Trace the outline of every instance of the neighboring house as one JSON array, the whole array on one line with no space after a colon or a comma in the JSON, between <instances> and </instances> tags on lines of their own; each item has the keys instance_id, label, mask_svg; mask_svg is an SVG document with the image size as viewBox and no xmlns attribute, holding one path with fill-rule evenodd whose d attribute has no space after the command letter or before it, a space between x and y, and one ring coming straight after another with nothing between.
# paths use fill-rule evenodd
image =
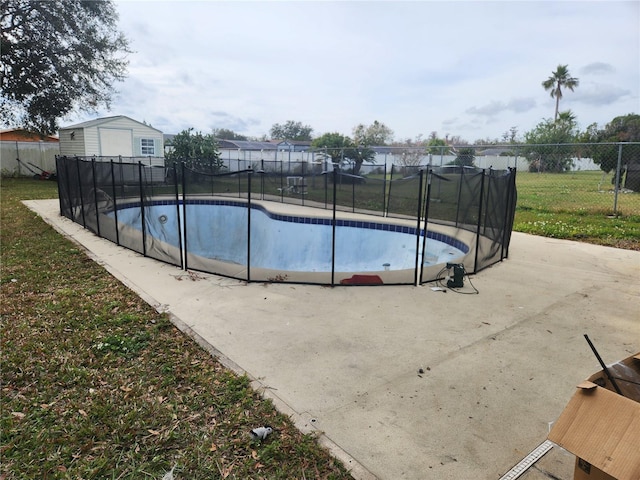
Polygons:
<instances>
[{"instance_id":1,"label":"neighboring house","mask_svg":"<svg viewBox=\"0 0 640 480\"><path fill-rule=\"evenodd\" d=\"M159 130L125 116L121 115L101 118L61 128L59 132L60 144L60 154L68 156L125 157L164 157L164 146L163 133Z\"/></svg>"},{"instance_id":2,"label":"neighboring house","mask_svg":"<svg viewBox=\"0 0 640 480\"><path fill-rule=\"evenodd\" d=\"M56 169L55 158L60 153L58 138L54 136L44 136L21 128L0 130L0 170L3 174L12 175L23 175L30 176L38 174L42 171L52 172Z\"/></svg>"},{"instance_id":3,"label":"neighboring house","mask_svg":"<svg viewBox=\"0 0 640 480\"><path fill-rule=\"evenodd\" d=\"M43 135L33 132L28 131L24 129L4 129L0 131L0 141L37 142L59 142L59 139L57 137L49 135Z\"/></svg>"},{"instance_id":4,"label":"neighboring house","mask_svg":"<svg viewBox=\"0 0 640 480\"><path fill-rule=\"evenodd\" d=\"M277 143L277 149L280 151L305 152L311 148L311 141L283 140Z\"/></svg>"},{"instance_id":5,"label":"neighboring house","mask_svg":"<svg viewBox=\"0 0 640 480\"><path fill-rule=\"evenodd\" d=\"M221 150L237 150L239 149L249 151L276 150L277 148L276 144L269 142L237 140L217 139L218 145Z\"/></svg>"}]
</instances>

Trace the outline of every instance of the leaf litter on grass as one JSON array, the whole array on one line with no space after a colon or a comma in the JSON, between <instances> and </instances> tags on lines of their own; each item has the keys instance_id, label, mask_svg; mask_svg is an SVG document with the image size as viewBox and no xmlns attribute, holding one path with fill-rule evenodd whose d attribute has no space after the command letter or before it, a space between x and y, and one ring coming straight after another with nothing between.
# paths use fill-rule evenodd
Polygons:
<instances>
[{"instance_id":1,"label":"leaf litter on grass","mask_svg":"<svg viewBox=\"0 0 640 480\"><path fill-rule=\"evenodd\" d=\"M2 261L0 315L2 358L1 380L3 409L0 413L0 477L4 479L74 478L161 478L170 471L175 479L186 478L293 478L351 479L345 468L318 445L314 437L300 433L289 420L251 388L249 378L232 373L171 324L167 316L157 312L22 205L20 199L55 197L55 184L47 183L46 188L32 180L3 179L1 244ZM252 444L247 433L257 424L273 425L278 434L257 446Z\"/></svg>"}]
</instances>

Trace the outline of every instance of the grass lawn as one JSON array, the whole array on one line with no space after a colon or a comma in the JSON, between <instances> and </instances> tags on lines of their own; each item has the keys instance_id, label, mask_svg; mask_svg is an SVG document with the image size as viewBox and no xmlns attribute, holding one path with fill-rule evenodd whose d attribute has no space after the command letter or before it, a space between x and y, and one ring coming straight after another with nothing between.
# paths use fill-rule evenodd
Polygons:
<instances>
[{"instance_id":1,"label":"grass lawn","mask_svg":"<svg viewBox=\"0 0 640 480\"><path fill-rule=\"evenodd\" d=\"M142 300L20 203L21 199L51 198L57 196L56 183L22 179L2 179L1 218L2 269L0 273L1 303L1 408L0 479L159 479L175 465L175 479L233 478L238 479L351 479L345 468L321 448L312 436L301 434L287 417L277 412L271 402L263 399L251 389L249 379L229 371ZM276 432L262 443L251 440L248 434L252 427L271 425Z\"/></svg>"},{"instance_id":2,"label":"grass lawn","mask_svg":"<svg viewBox=\"0 0 640 480\"><path fill-rule=\"evenodd\" d=\"M614 197L610 176L603 177L602 172L590 171L556 174L541 174L525 172L516 172L518 198L515 219L514 230L532 234L557 238L575 240L627 249L640 250L640 193L618 193L618 216L613 216Z\"/></svg>"}]
</instances>

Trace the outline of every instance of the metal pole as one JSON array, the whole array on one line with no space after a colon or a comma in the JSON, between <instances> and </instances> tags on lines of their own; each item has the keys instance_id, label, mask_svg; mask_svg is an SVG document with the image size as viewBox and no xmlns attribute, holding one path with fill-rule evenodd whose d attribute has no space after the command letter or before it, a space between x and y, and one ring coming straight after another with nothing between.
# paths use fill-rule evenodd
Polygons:
<instances>
[{"instance_id":1,"label":"metal pole","mask_svg":"<svg viewBox=\"0 0 640 480\"><path fill-rule=\"evenodd\" d=\"M70 183L69 167L68 167L70 159L67 157L65 157L64 166L64 170L66 179L67 193L67 197L69 209L69 217L72 221L76 222L74 211L75 207L72 195Z\"/></svg>"},{"instance_id":2,"label":"metal pole","mask_svg":"<svg viewBox=\"0 0 640 480\"><path fill-rule=\"evenodd\" d=\"M92 179L94 195L94 200L96 217L97 231L97 235L101 238L100 227L100 219L98 205L97 183L96 183L95 160L96 159L92 159L91 163L92 169Z\"/></svg>"},{"instance_id":3,"label":"metal pole","mask_svg":"<svg viewBox=\"0 0 640 480\"><path fill-rule=\"evenodd\" d=\"M513 209L515 190L515 181L516 169L515 168L508 167L509 175L507 198L507 202L504 214L503 223L503 237L501 243L501 260L508 257L508 242L507 240L510 236L512 228Z\"/></svg>"},{"instance_id":4,"label":"metal pole","mask_svg":"<svg viewBox=\"0 0 640 480\"><path fill-rule=\"evenodd\" d=\"M427 174L427 190L425 198L424 207L424 230L422 248L421 262L420 275L420 283L422 283L424 279L423 275L426 249L426 245L428 230L428 219L430 200L431 193L432 175L432 170L430 167Z\"/></svg>"},{"instance_id":5,"label":"metal pole","mask_svg":"<svg viewBox=\"0 0 640 480\"><path fill-rule=\"evenodd\" d=\"M383 171L384 171L383 186L383 193L382 197L383 201L382 206L382 213L383 217L386 216L386 191L387 175L386 154L385 155L385 163Z\"/></svg>"},{"instance_id":6,"label":"metal pole","mask_svg":"<svg viewBox=\"0 0 640 480\"><path fill-rule=\"evenodd\" d=\"M264 164L264 159L261 159L261 195L260 197L263 201L264 199L264 177L265 173Z\"/></svg>"},{"instance_id":7,"label":"metal pole","mask_svg":"<svg viewBox=\"0 0 640 480\"><path fill-rule=\"evenodd\" d=\"M479 204L478 211L478 218L476 234L476 244L474 264L474 272L478 271L477 270L478 257L479 251L480 237L481 223L483 207L484 188L485 180L485 172L483 169L482 173Z\"/></svg>"},{"instance_id":8,"label":"metal pole","mask_svg":"<svg viewBox=\"0 0 640 480\"><path fill-rule=\"evenodd\" d=\"M177 162L174 162L174 186L176 207L178 238L178 244L180 259L180 267L183 268L184 266L184 262L182 246L182 232L183 228L181 227L180 216L179 187L178 189Z\"/></svg>"},{"instance_id":9,"label":"metal pole","mask_svg":"<svg viewBox=\"0 0 640 480\"><path fill-rule=\"evenodd\" d=\"M251 280L250 270L251 266L250 254L251 252L251 187L252 171L247 172L248 190L248 194L247 209L248 207L247 216L247 226L248 230L247 235L247 281L250 282Z\"/></svg>"},{"instance_id":10,"label":"metal pole","mask_svg":"<svg viewBox=\"0 0 640 480\"><path fill-rule=\"evenodd\" d=\"M460 166L461 170L459 177L459 182L457 199L456 204L456 213L455 226L458 227L460 210L461 196L462 188L465 174L463 173L465 172L464 167Z\"/></svg>"},{"instance_id":11,"label":"metal pole","mask_svg":"<svg viewBox=\"0 0 640 480\"><path fill-rule=\"evenodd\" d=\"M86 228L86 225L84 209L84 201L82 187L82 183L80 171L80 160L76 160L76 166L77 174L80 199L81 212L82 222L83 227Z\"/></svg>"},{"instance_id":12,"label":"metal pole","mask_svg":"<svg viewBox=\"0 0 640 480\"><path fill-rule=\"evenodd\" d=\"M142 166L142 162L139 160L138 165L140 198L141 218L142 240L143 252L143 256L147 257L146 252L146 234L145 217L144 198L143 181Z\"/></svg>"},{"instance_id":13,"label":"metal pole","mask_svg":"<svg viewBox=\"0 0 640 480\"><path fill-rule=\"evenodd\" d=\"M356 179L354 174L351 178L352 186L352 212L355 212L355 183Z\"/></svg>"},{"instance_id":14,"label":"metal pole","mask_svg":"<svg viewBox=\"0 0 640 480\"><path fill-rule=\"evenodd\" d=\"M417 212L416 243L415 265L414 276L414 283L417 287L419 285L418 280L419 259L420 257L419 253L420 239L420 229L422 206L423 175L424 171L420 169L419 186L419 192L417 206Z\"/></svg>"},{"instance_id":15,"label":"metal pole","mask_svg":"<svg viewBox=\"0 0 640 480\"><path fill-rule=\"evenodd\" d=\"M19 177L21 174L21 166L20 162L19 147L17 139L15 142L16 148L16 152L17 166L18 170L17 171Z\"/></svg>"},{"instance_id":16,"label":"metal pole","mask_svg":"<svg viewBox=\"0 0 640 480\"><path fill-rule=\"evenodd\" d=\"M335 255L336 233L336 196L337 192L336 188L337 178L337 170L334 164L333 175L333 207L332 230L332 255L331 278L331 286L333 287L335 284Z\"/></svg>"},{"instance_id":17,"label":"metal pole","mask_svg":"<svg viewBox=\"0 0 640 480\"><path fill-rule=\"evenodd\" d=\"M590 347L604 371L610 382L618 394L624 396L621 391L616 382L614 378L609 371L599 354L590 340L587 334L584 334L584 337L588 343Z\"/></svg>"},{"instance_id":18,"label":"metal pole","mask_svg":"<svg viewBox=\"0 0 640 480\"><path fill-rule=\"evenodd\" d=\"M114 163L112 158L110 161L110 169L112 185L113 205L114 219L115 223L116 243L118 245L120 245L119 238L118 214L117 210L116 191L114 169Z\"/></svg>"},{"instance_id":19,"label":"metal pole","mask_svg":"<svg viewBox=\"0 0 640 480\"><path fill-rule=\"evenodd\" d=\"M617 216L617 210L618 198L620 178L622 158L622 143L618 143L618 155L616 173L615 180L614 199L614 203L613 212L614 216Z\"/></svg>"},{"instance_id":20,"label":"metal pole","mask_svg":"<svg viewBox=\"0 0 640 480\"><path fill-rule=\"evenodd\" d=\"M386 206L386 212L384 216L388 218L389 212L389 208L391 200L391 196L393 181L393 176L394 172L395 164L391 164L391 176L389 184L387 199Z\"/></svg>"},{"instance_id":21,"label":"metal pole","mask_svg":"<svg viewBox=\"0 0 640 480\"><path fill-rule=\"evenodd\" d=\"M57 181L58 187L58 191L60 214L64 216L63 207L63 193L61 190L61 182L60 175L59 175L62 170L59 165L61 162L61 160L58 155L55 155L55 162L56 172L58 172Z\"/></svg>"},{"instance_id":22,"label":"metal pole","mask_svg":"<svg viewBox=\"0 0 640 480\"><path fill-rule=\"evenodd\" d=\"M185 161L181 162L182 184L183 206L183 217L184 251L184 270L188 270L188 242L187 213L186 215L187 207L187 196L185 172Z\"/></svg>"}]
</instances>

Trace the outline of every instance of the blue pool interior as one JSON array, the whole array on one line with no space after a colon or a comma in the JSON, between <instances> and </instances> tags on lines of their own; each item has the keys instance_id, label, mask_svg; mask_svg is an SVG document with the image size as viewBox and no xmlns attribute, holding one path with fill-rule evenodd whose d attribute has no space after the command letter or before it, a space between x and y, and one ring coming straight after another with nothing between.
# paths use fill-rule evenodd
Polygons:
<instances>
[{"instance_id":1,"label":"blue pool interior","mask_svg":"<svg viewBox=\"0 0 640 480\"><path fill-rule=\"evenodd\" d=\"M146 234L173 247L180 246L179 235L186 230L187 235L182 237L182 246L192 255L238 265L246 265L249 258L251 267L293 272L330 272L332 268L333 234L332 219L273 213L260 204L252 204L250 222L251 228L250 249L247 248L249 211L245 202L204 199L187 201L186 209L180 206L180 221L178 221L178 210L174 201L154 201L145 208ZM369 272L414 269L417 251L422 259L423 238L416 237L416 227L373 221L338 219L336 223L335 248L335 272ZM466 244L448 235L428 230L423 265L428 266L460 261L470 250ZM142 221L139 204L120 205L117 211L118 221L141 231Z\"/></svg>"}]
</instances>

